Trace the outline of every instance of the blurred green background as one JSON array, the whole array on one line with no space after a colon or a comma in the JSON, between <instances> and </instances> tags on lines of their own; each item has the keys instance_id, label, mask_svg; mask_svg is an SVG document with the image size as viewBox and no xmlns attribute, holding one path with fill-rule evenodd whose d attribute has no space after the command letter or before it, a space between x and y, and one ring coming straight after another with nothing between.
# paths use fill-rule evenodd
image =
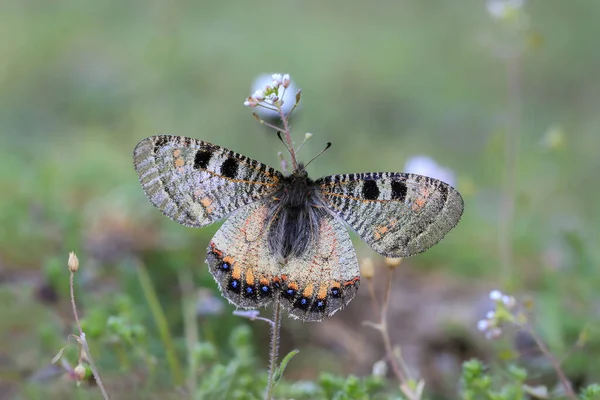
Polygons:
<instances>
[{"instance_id":1,"label":"blurred green background","mask_svg":"<svg viewBox=\"0 0 600 400\"><path fill-rule=\"evenodd\" d=\"M333 0L328 2L274 2L9 1L0 3L0 365L0 398L98 397L95 387L75 387L62 366L49 363L75 328L69 302L67 252L76 251L82 265L76 277L76 295L86 332L106 384L118 398L178 397L177 380L140 277L140 264L147 272L164 313L180 363L184 365L194 336L183 309L196 310L197 339L213 344L219 355L227 358L230 333L242 324L251 328L256 369L267 369L268 325L231 316L232 307L221 299L204 262L206 245L218 226L193 231L168 220L145 199L132 164L132 149L142 138L159 133L184 135L216 143L276 167L282 146L273 133L259 126L242 104L257 74L288 73L303 92L301 109L292 121L295 140L301 141L305 132L315 133L300 153L307 160L331 140L333 147L309 167L310 176L366 171L402 171L408 158L423 153L452 171L465 201L465 216L445 240L425 254L404 261L395 276L389 316L392 341L401 347L413 374L425 378L430 396L453 399L461 360L474 355L498 366L507 358L526 364L529 360L514 331L498 342L485 341L474 325L491 307L487 294L492 288L533 300L537 327L553 351L562 359L569 377L578 385L600 380L599 298L600 102L600 3L584 0L527 2L522 10L504 19L491 16L484 1L432 2L414 0L371 2ZM301 349L285 373L288 381L311 380L323 372L364 375L385 355L380 337L361 322L374 319L365 283L349 307L321 324L302 324L284 318L281 350ZM382 259L354 236L359 258L370 257L377 266L373 283L378 294L387 278ZM591 332L583 349L573 346L584 328ZM542 361L537 377L543 382L548 367ZM65 358L76 365L76 349Z\"/></svg>"}]
</instances>

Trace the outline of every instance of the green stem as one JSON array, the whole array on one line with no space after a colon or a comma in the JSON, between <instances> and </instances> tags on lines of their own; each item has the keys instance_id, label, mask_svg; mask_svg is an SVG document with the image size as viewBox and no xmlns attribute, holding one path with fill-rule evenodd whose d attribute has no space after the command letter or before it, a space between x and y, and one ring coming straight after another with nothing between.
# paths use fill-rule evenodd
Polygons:
<instances>
[{"instance_id":1,"label":"green stem","mask_svg":"<svg viewBox=\"0 0 600 400\"><path fill-rule=\"evenodd\" d=\"M183 319L185 336L188 367L187 386L189 395L193 394L197 385L196 373L198 368L197 364L197 360L194 354L194 349L199 340L197 321L196 317L193 278L190 270L186 267L178 270L178 275L182 296Z\"/></svg>"},{"instance_id":2,"label":"green stem","mask_svg":"<svg viewBox=\"0 0 600 400\"><path fill-rule=\"evenodd\" d=\"M151 281L143 263L139 260L136 264L136 271L147 302L149 306L157 327L166 352L167 361L170 367L172 377L173 381L176 386L181 386L184 382L182 370L175 349L172 337L169 330L167 320Z\"/></svg>"}]
</instances>

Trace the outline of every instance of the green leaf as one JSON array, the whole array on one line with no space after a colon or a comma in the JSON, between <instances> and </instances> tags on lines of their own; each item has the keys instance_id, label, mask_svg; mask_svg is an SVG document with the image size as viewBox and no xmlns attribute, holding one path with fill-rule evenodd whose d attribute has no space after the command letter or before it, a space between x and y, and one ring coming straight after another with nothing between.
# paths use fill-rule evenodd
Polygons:
<instances>
[{"instance_id":1,"label":"green leaf","mask_svg":"<svg viewBox=\"0 0 600 400\"><path fill-rule=\"evenodd\" d=\"M299 353L299 352L300 351L295 349L288 353L282 360L280 364L276 369L275 373L274 374L274 385L275 385L279 382L282 377L285 370L288 364L295 355Z\"/></svg>"}]
</instances>

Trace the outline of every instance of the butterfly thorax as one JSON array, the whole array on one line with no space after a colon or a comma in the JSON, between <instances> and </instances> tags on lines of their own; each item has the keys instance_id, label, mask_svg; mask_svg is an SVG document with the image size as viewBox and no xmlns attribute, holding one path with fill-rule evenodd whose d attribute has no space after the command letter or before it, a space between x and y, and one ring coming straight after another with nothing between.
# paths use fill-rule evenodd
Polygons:
<instances>
[{"instance_id":1,"label":"butterfly thorax","mask_svg":"<svg viewBox=\"0 0 600 400\"><path fill-rule=\"evenodd\" d=\"M270 210L268 241L271 251L279 256L283 263L290 255L300 257L311 243L316 243L319 219L324 210L319 206L322 201L314 183L309 177L301 164L298 169L290 175L283 178L276 192L273 196Z\"/></svg>"}]
</instances>

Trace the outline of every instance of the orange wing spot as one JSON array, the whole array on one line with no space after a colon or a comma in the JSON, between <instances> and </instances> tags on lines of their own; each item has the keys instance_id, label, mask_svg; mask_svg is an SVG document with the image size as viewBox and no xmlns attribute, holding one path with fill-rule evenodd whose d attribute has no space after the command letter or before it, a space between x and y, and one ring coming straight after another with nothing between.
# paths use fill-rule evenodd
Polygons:
<instances>
[{"instance_id":1,"label":"orange wing spot","mask_svg":"<svg viewBox=\"0 0 600 400\"><path fill-rule=\"evenodd\" d=\"M205 197L200 200L201 205L205 207L205 208L209 207L212 203L212 200L210 198L206 197Z\"/></svg>"},{"instance_id":2,"label":"orange wing spot","mask_svg":"<svg viewBox=\"0 0 600 400\"><path fill-rule=\"evenodd\" d=\"M339 288L337 289L341 288L341 286L340 282L334 281L331 283L331 287L334 288Z\"/></svg>"},{"instance_id":3,"label":"orange wing spot","mask_svg":"<svg viewBox=\"0 0 600 400\"><path fill-rule=\"evenodd\" d=\"M322 300L326 298L327 294L327 286L322 285L322 286L319 287L319 290L317 294L317 299L318 299Z\"/></svg>"},{"instance_id":4,"label":"orange wing spot","mask_svg":"<svg viewBox=\"0 0 600 400\"><path fill-rule=\"evenodd\" d=\"M211 214L214 210L214 208L212 207L207 207L206 210L207 214Z\"/></svg>"},{"instance_id":5,"label":"orange wing spot","mask_svg":"<svg viewBox=\"0 0 600 400\"><path fill-rule=\"evenodd\" d=\"M380 240L384 234L388 232L389 230L388 226L384 225L380 226L379 226L375 229L374 236L375 240Z\"/></svg>"},{"instance_id":6,"label":"orange wing spot","mask_svg":"<svg viewBox=\"0 0 600 400\"><path fill-rule=\"evenodd\" d=\"M283 274L281 276L281 280L285 282L288 278L287 275Z\"/></svg>"},{"instance_id":7,"label":"orange wing spot","mask_svg":"<svg viewBox=\"0 0 600 400\"><path fill-rule=\"evenodd\" d=\"M265 278L261 278L259 281L260 285L266 285L268 286L270 282L269 281L269 280ZM278 278L274 278L273 281L276 281L274 280Z\"/></svg>"},{"instance_id":8,"label":"orange wing spot","mask_svg":"<svg viewBox=\"0 0 600 400\"><path fill-rule=\"evenodd\" d=\"M210 244L211 250L219 259L223 258L223 252L216 248L215 244L211 242Z\"/></svg>"},{"instance_id":9,"label":"orange wing spot","mask_svg":"<svg viewBox=\"0 0 600 400\"><path fill-rule=\"evenodd\" d=\"M225 256L223 259L223 261L231 265L234 264L234 258L230 256Z\"/></svg>"},{"instance_id":10,"label":"orange wing spot","mask_svg":"<svg viewBox=\"0 0 600 400\"><path fill-rule=\"evenodd\" d=\"M254 285L254 276L253 271L252 269L248 269L246 272L246 283L251 286Z\"/></svg>"},{"instance_id":11,"label":"orange wing spot","mask_svg":"<svg viewBox=\"0 0 600 400\"><path fill-rule=\"evenodd\" d=\"M185 165L185 160L184 162L183 158L176 158L175 162L175 166L178 168L183 167L184 163Z\"/></svg>"},{"instance_id":12,"label":"orange wing spot","mask_svg":"<svg viewBox=\"0 0 600 400\"><path fill-rule=\"evenodd\" d=\"M277 277L275 277L272 279L273 283L280 283L280 281L281 281L279 277L275 276Z\"/></svg>"},{"instance_id":13,"label":"orange wing spot","mask_svg":"<svg viewBox=\"0 0 600 400\"><path fill-rule=\"evenodd\" d=\"M241 276L241 268L236 264L234 264L233 267L232 274L232 278L235 279L239 280Z\"/></svg>"},{"instance_id":14,"label":"orange wing spot","mask_svg":"<svg viewBox=\"0 0 600 400\"><path fill-rule=\"evenodd\" d=\"M177 150L174 150L173 155L176 159L177 158L180 156L181 152L181 150L180 149L176 149Z\"/></svg>"},{"instance_id":15,"label":"orange wing spot","mask_svg":"<svg viewBox=\"0 0 600 400\"><path fill-rule=\"evenodd\" d=\"M303 297L308 298L312 297L314 288L314 284L309 284L305 289L303 292Z\"/></svg>"},{"instance_id":16,"label":"orange wing spot","mask_svg":"<svg viewBox=\"0 0 600 400\"><path fill-rule=\"evenodd\" d=\"M296 282L291 282L288 284L288 288L291 289L292 289L296 291L298 290L298 286Z\"/></svg>"},{"instance_id":17,"label":"orange wing spot","mask_svg":"<svg viewBox=\"0 0 600 400\"><path fill-rule=\"evenodd\" d=\"M356 284L360 279L359 277L354 277L354 278L348 281L344 282L344 286L348 286Z\"/></svg>"},{"instance_id":18,"label":"orange wing spot","mask_svg":"<svg viewBox=\"0 0 600 400\"><path fill-rule=\"evenodd\" d=\"M426 203L426 199L424 198L418 198L413 202L412 209L415 213L416 212L420 210L424 207Z\"/></svg>"}]
</instances>

